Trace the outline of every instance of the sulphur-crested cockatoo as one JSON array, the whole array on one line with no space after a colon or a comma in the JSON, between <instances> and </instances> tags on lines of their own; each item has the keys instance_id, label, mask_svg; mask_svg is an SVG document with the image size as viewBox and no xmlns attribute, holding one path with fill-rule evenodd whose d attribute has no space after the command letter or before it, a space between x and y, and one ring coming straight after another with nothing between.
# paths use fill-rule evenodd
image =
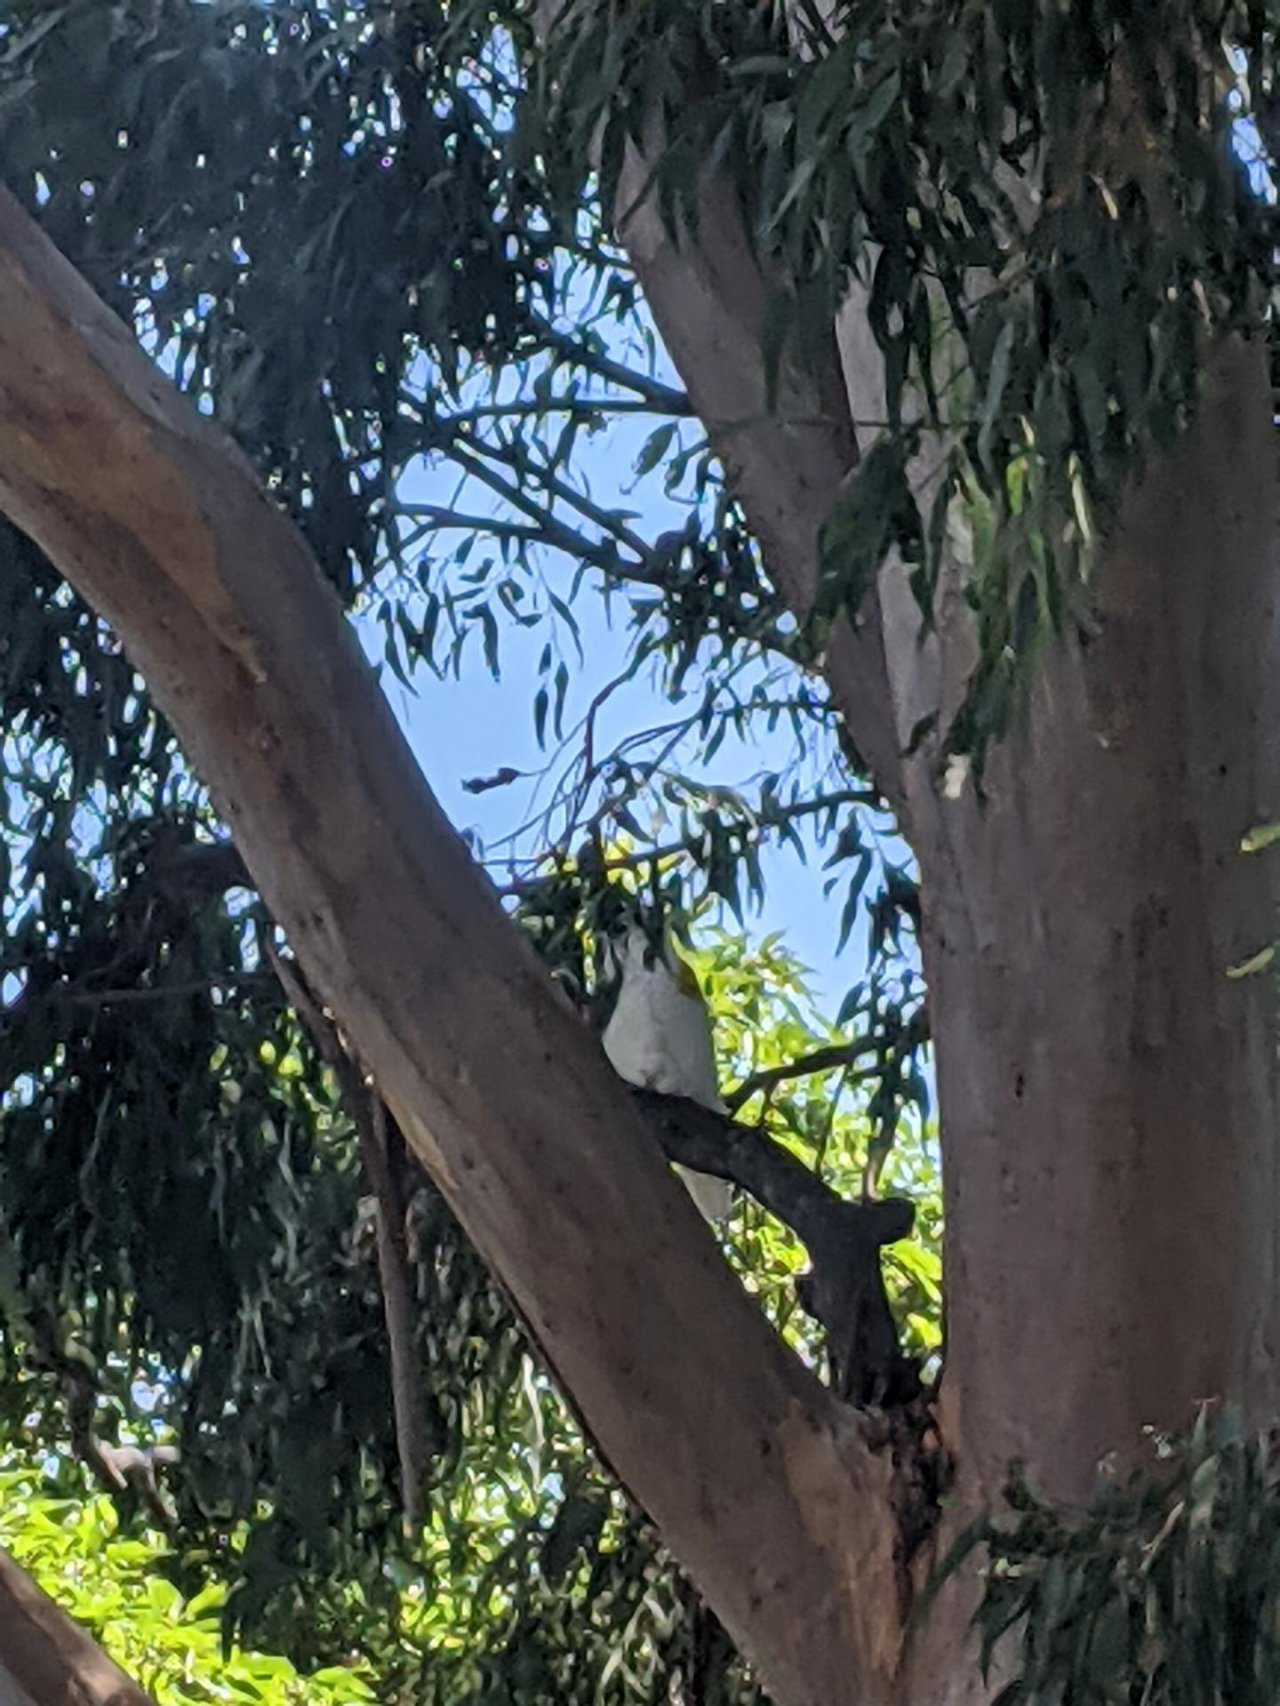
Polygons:
<instances>
[{"instance_id":1,"label":"sulphur-crested cockatoo","mask_svg":"<svg viewBox=\"0 0 1280 1706\"><path fill-rule=\"evenodd\" d=\"M633 923L621 941L610 945L621 978L617 1001L602 1038L604 1050L617 1073L631 1084L669 1095L682 1096L723 1114L726 1110L719 1094L710 1015L691 969L665 940L661 953L655 949L641 927ZM726 1180L676 1167L700 1212L711 1222L723 1221L729 1211L732 1191Z\"/></svg>"}]
</instances>

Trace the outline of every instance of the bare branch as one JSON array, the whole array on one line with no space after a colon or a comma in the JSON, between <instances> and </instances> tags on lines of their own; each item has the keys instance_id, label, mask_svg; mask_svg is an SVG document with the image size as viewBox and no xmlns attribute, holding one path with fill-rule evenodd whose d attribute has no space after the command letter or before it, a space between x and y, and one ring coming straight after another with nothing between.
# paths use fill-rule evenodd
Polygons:
<instances>
[{"instance_id":1,"label":"bare branch","mask_svg":"<svg viewBox=\"0 0 1280 1706\"><path fill-rule=\"evenodd\" d=\"M450 447L450 454L466 471L490 486L527 514L541 519L547 514L535 499L530 498L521 484L502 480L482 458L511 468L518 476L531 475L546 491L598 527L608 537L615 538L643 562L652 555L649 544L624 522L561 479L544 464L540 464L523 450L503 449L491 444L466 445L456 439Z\"/></svg>"},{"instance_id":2,"label":"bare branch","mask_svg":"<svg viewBox=\"0 0 1280 1706\"><path fill-rule=\"evenodd\" d=\"M795 1156L757 1127L750 1127L685 1099L636 1088L632 1093L644 1111L668 1158L696 1171L732 1180L794 1230L810 1254L811 1270L800 1293L803 1304L825 1329L835 1390L850 1402L892 1405L911 1403L919 1394L916 1366L902 1354L880 1267L879 1248L909 1235L914 1221L914 1206L905 1199L847 1203Z\"/></svg>"},{"instance_id":3,"label":"bare branch","mask_svg":"<svg viewBox=\"0 0 1280 1706\"><path fill-rule=\"evenodd\" d=\"M363 1167L375 1199L378 1262L388 1346L396 1440L400 1460L403 1521L407 1535L418 1528L427 1467L435 1452L425 1405L423 1371L417 1354L415 1293L406 1239L407 1200L393 1145L404 1143L398 1132L391 1134L383 1099L352 1058L333 1020L327 1016L306 986L300 968L281 955L268 935L263 938L263 947L290 1004L311 1035L319 1052L337 1075L347 1113L355 1125Z\"/></svg>"},{"instance_id":4,"label":"bare branch","mask_svg":"<svg viewBox=\"0 0 1280 1706\"><path fill-rule=\"evenodd\" d=\"M412 520L431 523L429 531L456 530L550 546L591 565L613 578L658 587L665 585L662 574L621 558L615 549L588 538L533 502L521 503L522 512L539 517L536 522L522 523L501 518L463 513L446 506L409 502L396 505L395 514ZM493 490L514 503L517 488L499 481L485 480ZM406 550L429 530L424 529L401 546ZM482 478L473 467L467 470Z\"/></svg>"},{"instance_id":5,"label":"bare branch","mask_svg":"<svg viewBox=\"0 0 1280 1706\"><path fill-rule=\"evenodd\" d=\"M769 1090L784 1082L843 1069L876 1052L880 1045L877 1038L865 1038L853 1043L829 1045L793 1060L752 1073L724 1097L729 1112L735 1112L758 1093ZM854 1074L854 1081L874 1074Z\"/></svg>"},{"instance_id":6,"label":"bare branch","mask_svg":"<svg viewBox=\"0 0 1280 1706\"><path fill-rule=\"evenodd\" d=\"M540 419L550 415L567 415L574 417L632 414L692 418L692 409L686 397L681 407L676 401L664 404L652 398L622 398L607 396L558 396L541 401L518 401L461 409L437 418L433 423L444 430L486 420Z\"/></svg>"},{"instance_id":7,"label":"bare branch","mask_svg":"<svg viewBox=\"0 0 1280 1706\"><path fill-rule=\"evenodd\" d=\"M580 366L611 382L644 398L652 407L669 413L688 414L693 412L692 405L686 393L651 377L637 372L610 358L601 350L589 348L580 340L543 321L539 328L547 343L556 350L566 364Z\"/></svg>"}]
</instances>

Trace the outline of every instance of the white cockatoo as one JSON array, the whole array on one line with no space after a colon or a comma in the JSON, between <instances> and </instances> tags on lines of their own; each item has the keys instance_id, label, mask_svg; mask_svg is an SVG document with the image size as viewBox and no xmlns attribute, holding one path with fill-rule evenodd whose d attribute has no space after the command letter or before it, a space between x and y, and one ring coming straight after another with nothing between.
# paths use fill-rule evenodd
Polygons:
<instances>
[{"instance_id":1,"label":"white cockatoo","mask_svg":"<svg viewBox=\"0 0 1280 1706\"><path fill-rule=\"evenodd\" d=\"M662 952L656 950L641 926L632 924L620 942L609 945L621 979L617 1001L602 1038L605 1052L616 1072L631 1084L669 1095L683 1096L719 1113L727 1112L720 1097L710 1015L693 972L664 937ZM723 1221L729 1213L732 1189L726 1180L676 1167L700 1212L711 1222Z\"/></svg>"}]
</instances>

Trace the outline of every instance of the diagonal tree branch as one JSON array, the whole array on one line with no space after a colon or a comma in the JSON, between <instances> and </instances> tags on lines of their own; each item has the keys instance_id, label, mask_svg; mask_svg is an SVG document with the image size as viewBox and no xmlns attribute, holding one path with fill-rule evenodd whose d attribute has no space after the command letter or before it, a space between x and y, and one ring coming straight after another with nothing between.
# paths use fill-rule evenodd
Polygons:
<instances>
[{"instance_id":1,"label":"diagonal tree branch","mask_svg":"<svg viewBox=\"0 0 1280 1706\"><path fill-rule=\"evenodd\" d=\"M758 1093L795 1079L839 1070L878 1053L884 1045L881 1037L871 1036L820 1048L795 1059L749 1074L724 1099L732 1114ZM904 1052L928 1041L928 1018L922 1008L913 1015L897 1042ZM873 1070L867 1077L877 1076Z\"/></svg>"},{"instance_id":2,"label":"diagonal tree branch","mask_svg":"<svg viewBox=\"0 0 1280 1706\"><path fill-rule=\"evenodd\" d=\"M732 1114L756 1094L769 1091L782 1083L846 1068L861 1059L876 1053L880 1041L874 1037L864 1037L850 1043L834 1044L815 1050L808 1054L749 1074L725 1096L726 1105Z\"/></svg>"},{"instance_id":3,"label":"diagonal tree branch","mask_svg":"<svg viewBox=\"0 0 1280 1706\"><path fill-rule=\"evenodd\" d=\"M0 1698L21 1702L74 1702L78 1706L154 1706L151 1697L121 1671L84 1629L63 1614L58 1607L8 1555L0 1552Z\"/></svg>"},{"instance_id":4,"label":"diagonal tree branch","mask_svg":"<svg viewBox=\"0 0 1280 1706\"><path fill-rule=\"evenodd\" d=\"M172 722L309 981L368 1066L407 1139L518 1306L615 1467L761 1673L780 1706L880 1706L890 1698L904 1633L890 1462L870 1450L859 1424L786 1351L729 1271L650 1139L649 1129L590 1035L555 991L427 788L353 635L297 531L273 506L232 444L183 400L8 194L0 195L0 503L110 622Z\"/></svg>"},{"instance_id":5,"label":"diagonal tree branch","mask_svg":"<svg viewBox=\"0 0 1280 1706\"><path fill-rule=\"evenodd\" d=\"M762 1131L685 1099L636 1088L631 1094L644 1111L668 1158L696 1171L727 1178L741 1186L799 1235L810 1255L811 1269L800 1290L802 1304L824 1329L835 1390L850 1401L898 1406L915 1400L920 1390L915 1366L902 1354L880 1267L880 1248L909 1235L914 1219L914 1205L903 1199L847 1203L796 1157Z\"/></svg>"},{"instance_id":6,"label":"diagonal tree branch","mask_svg":"<svg viewBox=\"0 0 1280 1706\"><path fill-rule=\"evenodd\" d=\"M611 384L632 392L657 411L678 414L694 414L690 399L684 391L635 370L609 357L602 348L594 347L581 337L564 332L544 321L540 327L546 343L557 351L566 365L583 367ZM608 265L618 265L617 259L609 256Z\"/></svg>"}]
</instances>

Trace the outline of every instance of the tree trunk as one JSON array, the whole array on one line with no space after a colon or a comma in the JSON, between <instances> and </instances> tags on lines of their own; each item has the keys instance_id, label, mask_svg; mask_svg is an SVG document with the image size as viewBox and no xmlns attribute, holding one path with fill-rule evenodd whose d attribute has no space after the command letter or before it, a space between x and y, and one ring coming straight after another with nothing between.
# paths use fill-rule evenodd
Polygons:
<instances>
[{"instance_id":1,"label":"tree trunk","mask_svg":"<svg viewBox=\"0 0 1280 1706\"><path fill-rule=\"evenodd\" d=\"M951 1533L978 1507L998 1500L1011 1460L1021 1460L1047 1495L1073 1501L1087 1494L1105 1458L1121 1470L1144 1454L1144 1429L1185 1430L1200 1400L1226 1399L1260 1419L1276 1413L1277 1037L1272 976L1227 977L1277 933L1277 856L1240 852L1243 835L1280 814L1280 623L1275 453L1266 370L1255 351L1232 349L1219 362L1199 422L1133 496L1099 576L1099 629L1064 646L1042 672L1027 728L995 755L982 806L969 786L958 801L941 800L923 762L907 772L925 899L925 955L936 1044L944 1159L947 1309L942 1425L960 1466ZM902 1681L904 1706L967 1706L987 1698L972 1661L956 1664L977 1585L972 1575L943 1596L913 1645ZM890 655L890 671L915 665L905 652Z\"/></svg>"},{"instance_id":2,"label":"tree trunk","mask_svg":"<svg viewBox=\"0 0 1280 1706\"><path fill-rule=\"evenodd\" d=\"M923 762L908 770L912 828L924 883L926 964L936 1044L945 1159L947 1312L945 1406L972 1496L995 1497L1010 1459L1024 1459L1046 1492L1068 1498L1084 1494L1104 1453L1136 1453L1145 1427L1184 1429L1198 1399L1227 1398L1262 1414L1275 1410L1277 1044L1271 976L1227 977L1277 934L1277 856L1240 852L1247 831L1280 815L1280 623L1275 448L1265 367L1256 350L1231 349L1219 359L1199 421L1132 497L1099 575L1099 627L1052 655L1036 688L1028 728L996 753L981 805L968 785L959 801L941 800Z\"/></svg>"},{"instance_id":3,"label":"tree trunk","mask_svg":"<svg viewBox=\"0 0 1280 1706\"><path fill-rule=\"evenodd\" d=\"M86 1631L70 1619L7 1554L0 1552L0 1706L154 1706L150 1698L114 1664Z\"/></svg>"},{"instance_id":4,"label":"tree trunk","mask_svg":"<svg viewBox=\"0 0 1280 1706\"><path fill-rule=\"evenodd\" d=\"M591 1041L557 1003L442 819L302 547L219 437L187 409L9 201L0 202L0 500L117 627L184 739L313 981L371 1065L411 1140L520 1307L608 1454L786 1706L886 1701L901 1634L887 1465L776 1342L727 1275ZM945 1425L959 1461L959 1513L995 1496L1013 1455L1054 1495L1081 1496L1102 1453L1134 1454L1144 1425L1179 1427L1202 1397L1275 1408L1276 1040L1270 979L1226 976L1275 933L1276 855L1241 856L1241 835L1280 813L1275 470L1269 400L1257 351L1225 353L1199 424L1134 494L1100 573L1098 631L1066 642L1043 666L1027 725L992 757L985 801L943 798L930 754L900 762L905 718L953 690L970 642L962 620L943 611L941 650L921 646L892 574L826 659L833 695L914 841L925 887L925 954L937 1042L948 1224ZM682 263L639 215L627 232L656 315L793 605L804 610L816 583L816 533L854 448L832 386L788 378L794 418L770 421L741 352L760 305L728 230L709 223ZM906 1706L953 1706L980 1693L960 1644L961 1593L925 1628L895 1698ZM690 332L731 291L726 349Z\"/></svg>"},{"instance_id":5,"label":"tree trunk","mask_svg":"<svg viewBox=\"0 0 1280 1706\"><path fill-rule=\"evenodd\" d=\"M945 731L975 657L955 564L927 640L900 566L893 564L823 663L831 695L919 858L925 916L923 947L937 1057L946 1213L946 1361L940 1420L959 1472L943 1538L999 1493L1016 1458L1051 1496L1085 1496L1104 1457L1123 1465L1142 1452L1145 1428L1185 1429L1199 1400L1225 1399L1260 1417L1276 1410L1277 1039L1274 978L1227 976L1278 934L1280 853L1243 855L1242 836L1280 815L1280 576L1275 437L1263 351L1238 347L1217 352L1198 423L1130 496L1097 575L1097 629L1069 637L1041 665L1027 721L990 757L982 803L969 783L957 800L946 799L936 742L905 760L912 729L932 711ZM820 387L828 434L820 455L803 375L788 375L777 418L744 428L750 261L734 232L732 188L711 178L704 186L698 245L672 245L651 203L631 210L621 230L660 328L763 545L773 578L801 615L817 587L817 530L837 497L854 420L883 414L882 373L855 291L837 329L849 414L832 413L830 385ZM917 1631L898 1697L910 1706L956 1706L988 1696L963 1650L973 1578L942 1597L926 1629ZM779 478L794 477L785 550L776 544ZM705 360L717 324L735 328L731 358Z\"/></svg>"}]
</instances>

